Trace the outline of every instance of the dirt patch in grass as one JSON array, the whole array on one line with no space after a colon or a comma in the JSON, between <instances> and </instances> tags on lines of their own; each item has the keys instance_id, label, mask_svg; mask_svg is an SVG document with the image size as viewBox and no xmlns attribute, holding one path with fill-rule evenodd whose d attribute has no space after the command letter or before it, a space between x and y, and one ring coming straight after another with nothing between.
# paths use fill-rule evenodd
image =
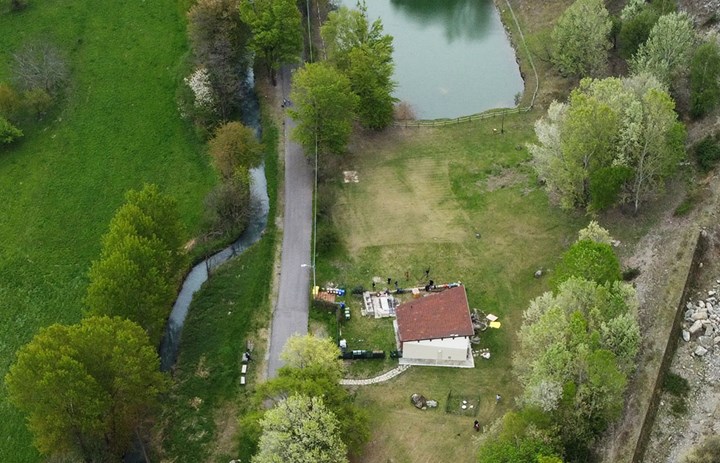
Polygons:
<instances>
[{"instance_id":1,"label":"dirt patch in grass","mask_svg":"<svg viewBox=\"0 0 720 463\"><path fill-rule=\"evenodd\" d=\"M488 177L485 181L485 188L489 193L500 189L517 185L524 185L527 183L528 179L527 175L514 169L503 169L499 174Z\"/></svg>"}]
</instances>

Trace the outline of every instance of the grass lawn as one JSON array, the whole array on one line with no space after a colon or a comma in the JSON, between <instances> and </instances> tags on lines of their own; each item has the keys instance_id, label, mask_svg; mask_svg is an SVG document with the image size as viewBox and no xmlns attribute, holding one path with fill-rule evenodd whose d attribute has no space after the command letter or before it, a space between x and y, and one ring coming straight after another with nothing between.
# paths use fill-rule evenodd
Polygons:
<instances>
[{"instance_id":1,"label":"grass lawn","mask_svg":"<svg viewBox=\"0 0 720 463\"><path fill-rule=\"evenodd\" d=\"M484 427L502 415L520 389L511 372L514 336L529 301L547 289L547 278L533 278L537 268L552 269L562 253L588 219L569 215L550 205L528 164L529 154L524 144L533 140L533 122L540 114L532 112L505 117L505 134L493 134L501 120L496 119L434 129L400 129L356 141L340 169L358 171L359 183L334 183L335 205L331 215L334 229L341 231L343 248L318 260L318 282L335 281L351 288L360 284L370 288L372 276L397 280L403 288L424 283L424 270L430 267L430 277L437 283L460 281L466 285L470 306L498 316L504 327L484 332L480 346L490 348L491 360L476 359L476 369L415 367L390 382L359 389L357 401L371 411L372 438L361 460L367 462L472 461L478 445L472 425L475 417L445 412L448 394L479 402L477 418ZM343 326L350 348L354 348L352 339L364 339L361 349L386 348L387 320L359 319L359 311L353 311L353 318ZM437 410L419 411L410 406L410 394L417 392L440 402ZM494 404L497 393L504 396L499 405Z\"/></svg>"},{"instance_id":2,"label":"grass lawn","mask_svg":"<svg viewBox=\"0 0 720 463\"><path fill-rule=\"evenodd\" d=\"M194 132L179 118L174 98L187 48L184 17L189 1L105 2L78 0L70 2L32 2L22 13L8 14L4 1L0 13L0 81L8 81L11 53L27 41L43 39L53 41L68 57L72 74L66 97L53 114L26 131L26 136L18 145L0 150L0 340L0 377L4 376L17 348L28 341L39 328L55 322L71 323L80 319L88 266L98 255L101 237L115 209L123 202L124 191L152 181L178 200L181 214L190 235L197 229L204 195L216 181ZM29 462L39 460L20 414L6 402L3 388L0 392L0 462Z\"/></svg>"}]
</instances>

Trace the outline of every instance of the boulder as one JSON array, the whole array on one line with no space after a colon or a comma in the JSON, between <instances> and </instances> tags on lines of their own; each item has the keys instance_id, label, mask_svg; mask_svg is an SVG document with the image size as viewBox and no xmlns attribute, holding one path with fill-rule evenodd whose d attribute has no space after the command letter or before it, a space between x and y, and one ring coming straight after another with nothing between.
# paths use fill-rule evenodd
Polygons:
<instances>
[{"instance_id":1,"label":"boulder","mask_svg":"<svg viewBox=\"0 0 720 463\"><path fill-rule=\"evenodd\" d=\"M716 344L720 343L720 336L716 336L714 339L714 343Z\"/></svg>"},{"instance_id":2,"label":"boulder","mask_svg":"<svg viewBox=\"0 0 720 463\"><path fill-rule=\"evenodd\" d=\"M707 325L705 325L705 328L704 335L710 337L713 335L715 330L714 329L711 323Z\"/></svg>"},{"instance_id":3,"label":"boulder","mask_svg":"<svg viewBox=\"0 0 720 463\"><path fill-rule=\"evenodd\" d=\"M717 291L711 290L708 291L708 296L710 297L715 296L716 292Z\"/></svg>"},{"instance_id":4,"label":"boulder","mask_svg":"<svg viewBox=\"0 0 720 463\"><path fill-rule=\"evenodd\" d=\"M708 348L712 347L713 343L713 339L709 336L708 336L703 335L698 338L698 341L702 347Z\"/></svg>"},{"instance_id":5,"label":"boulder","mask_svg":"<svg viewBox=\"0 0 720 463\"><path fill-rule=\"evenodd\" d=\"M708 319L708 315L707 311L703 310L701 310L696 312L695 312L692 317L693 320L704 320Z\"/></svg>"},{"instance_id":6,"label":"boulder","mask_svg":"<svg viewBox=\"0 0 720 463\"><path fill-rule=\"evenodd\" d=\"M690 335L689 331L685 330L682 330L682 338L685 342L689 342L690 340Z\"/></svg>"},{"instance_id":7,"label":"boulder","mask_svg":"<svg viewBox=\"0 0 720 463\"><path fill-rule=\"evenodd\" d=\"M427 405L427 401L425 397L419 394L413 394L411 397L411 402L416 408L421 409Z\"/></svg>"},{"instance_id":8,"label":"boulder","mask_svg":"<svg viewBox=\"0 0 720 463\"><path fill-rule=\"evenodd\" d=\"M701 309L705 307L705 304L703 300L699 300L697 303L697 307L701 308Z\"/></svg>"},{"instance_id":9,"label":"boulder","mask_svg":"<svg viewBox=\"0 0 720 463\"><path fill-rule=\"evenodd\" d=\"M684 314L684 318L688 320L692 320L692 318L695 312L691 309L687 309Z\"/></svg>"},{"instance_id":10,"label":"boulder","mask_svg":"<svg viewBox=\"0 0 720 463\"><path fill-rule=\"evenodd\" d=\"M543 273L542 269L539 269L535 272L534 277L536 278L540 278L543 274Z\"/></svg>"},{"instance_id":11,"label":"boulder","mask_svg":"<svg viewBox=\"0 0 720 463\"><path fill-rule=\"evenodd\" d=\"M438 402L434 400L427 400L426 404L428 408L435 408L438 406Z\"/></svg>"},{"instance_id":12,"label":"boulder","mask_svg":"<svg viewBox=\"0 0 720 463\"><path fill-rule=\"evenodd\" d=\"M691 310L695 309L694 308L694 305L690 300L686 305L686 309Z\"/></svg>"},{"instance_id":13,"label":"boulder","mask_svg":"<svg viewBox=\"0 0 720 463\"><path fill-rule=\"evenodd\" d=\"M693 324L688 330L691 335L697 333L703 326L703 325L702 321L698 320L696 320Z\"/></svg>"},{"instance_id":14,"label":"boulder","mask_svg":"<svg viewBox=\"0 0 720 463\"><path fill-rule=\"evenodd\" d=\"M701 357L705 355L708 351L707 349L701 346L699 346L695 349L694 354L697 356Z\"/></svg>"}]
</instances>

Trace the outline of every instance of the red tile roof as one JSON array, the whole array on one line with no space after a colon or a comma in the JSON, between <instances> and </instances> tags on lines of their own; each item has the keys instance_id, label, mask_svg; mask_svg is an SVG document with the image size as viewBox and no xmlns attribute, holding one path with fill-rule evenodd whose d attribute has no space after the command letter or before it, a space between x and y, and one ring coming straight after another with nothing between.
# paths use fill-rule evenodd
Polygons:
<instances>
[{"instance_id":1,"label":"red tile roof","mask_svg":"<svg viewBox=\"0 0 720 463\"><path fill-rule=\"evenodd\" d=\"M472 336L474 332L469 310L466 292L464 286L451 288L439 293L434 293L418 299L411 300L398 306L396 312L399 338L400 342L463 336Z\"/></svg>"}]
</instances>

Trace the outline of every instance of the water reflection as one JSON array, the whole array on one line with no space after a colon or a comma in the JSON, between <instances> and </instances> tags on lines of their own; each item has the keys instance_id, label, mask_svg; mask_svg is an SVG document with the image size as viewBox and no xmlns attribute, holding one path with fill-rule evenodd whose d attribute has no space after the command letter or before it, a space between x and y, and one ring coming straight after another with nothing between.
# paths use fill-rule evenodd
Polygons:
<instances>
[{"instance_id":1,"label":"water reflection","mask_svg":"<svg viewBox=\"0 0 720 463\"><path fill-rule=\"evenodd\" d=\"M444 30L444 35L449 42L459 39L479 40L485 37L490 29L493 5L490 0L389 0L394 9L403 13L407 18L415 21L425 27L440 25Z\"/></svg>"}]
</instances>

